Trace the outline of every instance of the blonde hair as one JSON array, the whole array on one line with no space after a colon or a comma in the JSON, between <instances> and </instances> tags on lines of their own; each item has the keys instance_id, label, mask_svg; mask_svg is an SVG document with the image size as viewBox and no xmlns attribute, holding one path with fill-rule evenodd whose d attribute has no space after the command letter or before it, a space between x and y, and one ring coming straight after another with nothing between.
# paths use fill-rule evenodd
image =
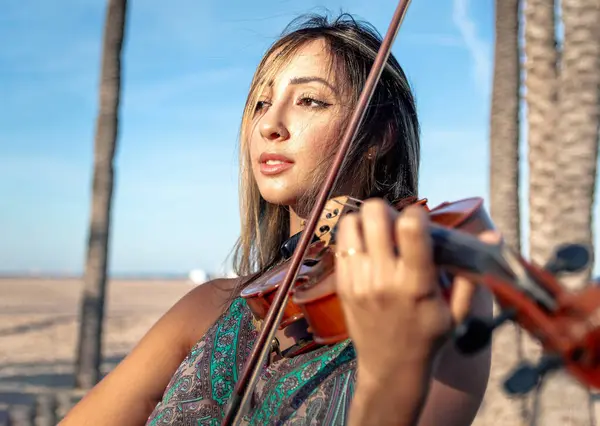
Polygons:
<instances>
[{"instance_id":1,"label":"blonde hair","mask_svg":"<svg viewBox=\"0 0 600 426\"><path fill-rule=\"evenodd\" d=\"M324 41L332 60L331 66L338 81L351 96L348 106L350 112L357 101L381 43L381 36L370 25L358 21L345 13L331 21L326 16L312 15L296 19L284 31L282 37L268 49L255 72L244 109L240 130L240 186L241 234L234 249L234 270L239 276L248 277L263 271L281 258L280 247L289 236L289 212L286 206L270 204L262 198L251 168L248 145L248 134L252 124L257 102L263 88L304 44L318 40ZM361 126L359 133L350 150L338 179L338 187L353 180L349 195L361 198L377 196L392 200L417 195L419 159L420 151L419 126L414 99L404 72L391 54ZM313 203L332 157L335 151L323 154L323 164L316 166L314 177L314 191L303 195L303 203L309 206ZM369 148L375 148L376 159L369 159L365 154Z\"/></svg>"}]
</instances>

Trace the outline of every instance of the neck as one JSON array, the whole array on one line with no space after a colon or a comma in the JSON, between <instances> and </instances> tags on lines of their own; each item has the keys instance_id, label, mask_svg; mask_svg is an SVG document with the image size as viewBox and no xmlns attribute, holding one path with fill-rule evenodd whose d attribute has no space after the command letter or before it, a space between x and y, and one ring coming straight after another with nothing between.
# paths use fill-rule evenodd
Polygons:
<instances>
[{"instance_id":1,"label":"neck","mask_svg":"<svg viewBox=\"0 0 600 426\"><path fill-rule=\"evenodd\" d=\"M290 220L289 235L290 237L300 232L304 229L305 221L305 219L301 217L297 214L293 208L289 209Z\"/></svg>"}]
</instances>

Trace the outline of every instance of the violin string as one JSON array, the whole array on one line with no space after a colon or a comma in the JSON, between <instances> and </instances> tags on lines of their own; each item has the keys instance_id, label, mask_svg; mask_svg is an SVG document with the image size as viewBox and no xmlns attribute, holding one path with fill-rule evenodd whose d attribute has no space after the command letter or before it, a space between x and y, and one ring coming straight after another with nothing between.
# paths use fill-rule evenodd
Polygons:
<instances>
[{"instance_id":1,"label":"violin string","mask_svg":"<svg viewBox=\"0 0 600 426\"><path fill-rule=\"evenodd\" d=\"M334 199L332 201L343 206L348 207L356 207L356 206L346 202L341 202L340 200ZM360 205L364 203L362 200L347 196L348 200L354 201L356 204Z\"/></svg>"}]
</instances>

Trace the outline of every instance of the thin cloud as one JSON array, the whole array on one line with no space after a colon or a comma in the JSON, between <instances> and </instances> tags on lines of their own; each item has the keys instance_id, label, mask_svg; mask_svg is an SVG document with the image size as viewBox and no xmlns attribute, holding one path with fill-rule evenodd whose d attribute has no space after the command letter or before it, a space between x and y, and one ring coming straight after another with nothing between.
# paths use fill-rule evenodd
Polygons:
<instances>
[{"instance_id":1,"label":"thin cloud","mask_svg":"<svg viewBox=\"0 0 600 426\"><path fill-rule=\"evenodd\" d=\"M444 47L463 47L464 43L462 38L447 34L423 33L417 33L415 34L409 34L404 36L404 40L409 43L417 45L439 46Z\"/></svg>"},{"instance_id":2,"label":"thin cloud","mask_svg":"<svg viewBox=\"0 0 600 426\"><path fill-rule=\"evenodd\" d=\"M484 40L479 37L475 22L469 15L468 11L469 7L469 0L454 0L453 5L453 21L460 31L463 40L472 57L474 65L474 75L477 86L482 92L487 93L489 90L489 83L491 78L493 65L490 53L490 45Z\"/></svg>"},{"instance_id":3,"label":"thin cloud","mask_svg":"<svg viewBox=\"0 0 600 426\"><path fill-rule=\"evenodd\" d=\"M206 91L220 85L225 85L233 80L247 79L249 85L249 70L243 67L233 67L213 68L190 72L174 72L170 75L158 77L151 81L130 81L127 88L126 98L129 106L137 106L144 109L159 107L170 101L176 103L188 99L198 100L203 98L198 93L202 91Z\"/></svg>"}]
</instances>

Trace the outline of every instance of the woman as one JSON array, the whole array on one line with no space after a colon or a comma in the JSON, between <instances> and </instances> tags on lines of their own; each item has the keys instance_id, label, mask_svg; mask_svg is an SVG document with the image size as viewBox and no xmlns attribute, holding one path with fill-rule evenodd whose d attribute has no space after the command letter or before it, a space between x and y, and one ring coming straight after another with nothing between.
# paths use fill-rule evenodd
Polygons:
<instances>
[{"instance_id":1,"label":"woman","mask_svg":"<svg viewBox=\"0 0 600 426\"><path fill-rule=\"evenodd\" d=\"M468 359L461 357L446 340L453 324L470 312L476 315L491 315L491 299L468 282L456 280L450 304L443 300L436 282L426 215L420 207L408 208L400 215L390 208L388 201L416 195L419 158L419 127L413 98L403 70L391 56L334 192L367 200L359 213L343 217L338 234L337 287L341 297L351 339L340 344L321 347L306 353L294 354L308 334L302 324L277 332L282 356L274 355L259 381L247 419L250 424L470 425L481 402L489 372L489 352ZM220 424L234 386L260 328L239 293L244 286L282 258L281 246L301 230L381 42L376 32L344 15L330 23L323 17L312 17L291 28L267 51L254 76L243 115L240 134L242 230L236 251L235 265L240 279L220 279L194 289L174 306L153 327L126 359L85 397L68 415L63 425L125 425ZM401 259L394 254L394 243L406 248Z\"/></svg>"}]
</instances>

